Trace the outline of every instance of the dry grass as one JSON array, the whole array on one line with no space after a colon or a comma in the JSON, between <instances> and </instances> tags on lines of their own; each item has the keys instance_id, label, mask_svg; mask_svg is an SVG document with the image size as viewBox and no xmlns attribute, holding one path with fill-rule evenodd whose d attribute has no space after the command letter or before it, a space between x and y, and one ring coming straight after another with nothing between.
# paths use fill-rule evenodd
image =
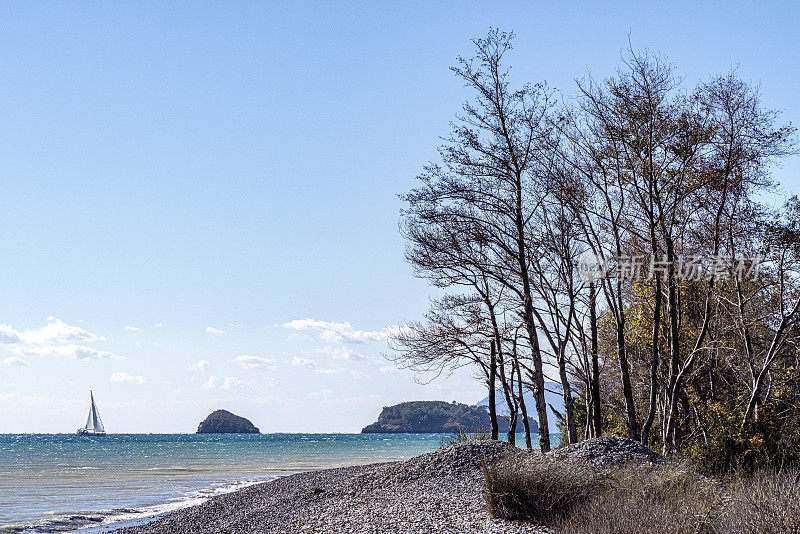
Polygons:
<instances>
[{"instance_id":1,"label":"dry grass","mask_svg":"<svg viewBox=\"0 0 800 534\"><path fill-rule=\"evenodd\" d=\"M760 472L754 477L740 477L725 484L710 480L683 469L631 465L600 471L587 466L520 455L484 468L486 480L486 497L490 512L496 517L527 520L548 527L561 534L746 534L800 534L800 476L799 472L789 473Z\"/></svg>"},{"instance_id":2,"label":"dry grass","mask_svg":"<svg viewBox=\"0 0 800 534\"><path fill-rule=\"evenodd\" d=\"M778 472L762 471L749 478L741 478L732 482L729 491L730 495L729 503L719 521L720 527L718 531L734 534L748 534L756 532L764 534L800 534L800 470L786 472Z\"/></svg>"},{"instance_id":3,"label":"dry grass","mask_svg":"<svg viewBox=\"0 0 800 534\"><path fill-rule=\"evenodd\" d=\"M456 444L476 440L488 440L491 436L490 430L484 427L479 427L472 433L466 432L463 428L445 437L440 440L440 446L445 447Z\"/></svg>"},{"instance_id":4,"label":"dry grass","mask_svg":"<svg viewBox=\"0 0 800 534\"><path fill-rule=\"evenodd\" d=\"M560 523L554 526L558 532L565 534L587 533L608 534L637 534L641 533L660 534L711 534L715 532L715 519L723 507L724 499L717 485L689 472L661 467L636 467L630 466L616 469L609 474L607 486L583 506L577 509Z\"/></svg>"},{"instance_id":5,"label":"dry grass","mask_svg":"<svg viewBox=\"0 0 800 534\"><path fill-rule=\"evenodd\" d=\"M585 466L522 455L518 455L484 467L487 503L493 516L509 519L531 520L544 525L552 524L563 519L590 499L604 485L604 477L600 472Z\"/></svg>"}]
</instances>

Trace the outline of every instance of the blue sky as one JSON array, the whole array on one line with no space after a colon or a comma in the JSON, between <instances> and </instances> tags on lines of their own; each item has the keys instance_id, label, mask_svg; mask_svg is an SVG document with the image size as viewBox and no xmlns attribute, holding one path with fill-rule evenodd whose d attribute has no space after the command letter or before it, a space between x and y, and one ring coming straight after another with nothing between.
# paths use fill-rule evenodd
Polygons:
<instances>
[{"instance_id":1,"label":"blue sky","mask_svg":"<svg viewBox=\"0 0 800 534\"><path fill-rule=\"evenodd\" d=\"M797 40L800 9L791 3L621 3L585 2L457 3L174 3L6 2L0 5L0 224L0 432L70 432L84 420L90 387L95 390L108 429L117 432L193 431L206 413L221 406L251 418L263 431L356 431L376 418L382 406L409 399L480 400L484 391L466 372L422 386L384 359L386 329L424 314L430 289L411 275L397 231L399 194L409 189L467 95L448 70L457 56L471 54L470 40L494 26L518 33L511 62L516 81L544 81L570 95L576 77L611 75L627 42L669 55L689 84L738 66L739 75L761 84L765 104L785 111L784 118L800 125L800 71ZM775 173L786 194L800 192L799 163L793 158Z\"/></svg>"}]
</instances>

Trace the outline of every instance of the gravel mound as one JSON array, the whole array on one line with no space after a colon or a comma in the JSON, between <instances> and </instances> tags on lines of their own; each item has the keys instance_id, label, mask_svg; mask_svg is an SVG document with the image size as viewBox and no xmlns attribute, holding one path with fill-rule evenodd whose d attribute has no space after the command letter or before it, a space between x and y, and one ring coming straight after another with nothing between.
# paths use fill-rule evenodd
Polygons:
<instances>
[{"instance_id":1,"label":"gravel mound","mask_svg":"<svg viewBox=\"0 0 800 534\"><path fill-rule=\"evenodd\" d=\"M542 534L547 530L528 524L491 518L487 510L483 494L482 462L491 462L521 451L503 442L485 440L460 443L406 461L310 472L286 477L213 498L198 506L170 513L153 522L116 531L120 534L189 533L352 533L533 534Z\"/></svg>"},{"instance_id":2,"label":"gravel mound","mask_svg":"<svg viewBox=\"0 0 800 534\"><path fill-rule=\"evenodd\" d=\"M430 453L413 458L401 463L404 475L429 475L433 472L441 472L446 471L453 474L460 473L470 473L477 469L480 469L483 463L489 464L510 454L519 453L520 449L503 441L485 440L476 440L456 444L441 448Z\"/></svg>"},{"instance_id":3,"label":"gravel mound","mask_svg":"<svg viewBox=\"0 0 800 534\"><path fill-rule=\"evenodd\" d=\"M565 446L555 450L551 453L552 459L569 461L580 460L586 461L597 467L608 467L633 463L645 465L662 465L667 466L674 465L671 461L638 442L627 438L604 436Z\"/></svg>"}]
</instances>

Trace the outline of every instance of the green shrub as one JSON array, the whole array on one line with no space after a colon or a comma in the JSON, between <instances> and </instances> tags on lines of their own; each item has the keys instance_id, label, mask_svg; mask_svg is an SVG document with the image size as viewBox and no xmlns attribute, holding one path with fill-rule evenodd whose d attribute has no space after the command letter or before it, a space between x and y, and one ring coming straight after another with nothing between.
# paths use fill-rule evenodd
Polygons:
<instances>
[{"instance_id":1,"label":"green shrub","mask_svg":"<svg viewBox=\"0 0 800 534\"><path fill-rule=\"evenodd\" d=\"M714 476L724 476L730 473L751 474L759 470L779 470L800 468L800 424L796 421L779 421L775 419L763 418L741 431L736 420L722 428L710 433L708 442L701 441L694 444L683 453L683 460L705 475Z\"/></svg>"}]
</instances>

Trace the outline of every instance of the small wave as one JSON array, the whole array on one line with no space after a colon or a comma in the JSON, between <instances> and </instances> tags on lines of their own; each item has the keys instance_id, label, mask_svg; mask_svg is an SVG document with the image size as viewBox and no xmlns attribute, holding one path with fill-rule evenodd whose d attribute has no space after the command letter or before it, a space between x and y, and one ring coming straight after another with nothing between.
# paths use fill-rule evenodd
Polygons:
<instances>
[{"instance_id":1,"label":"small wave","mask_svg":"<svg viewBox=\"0 0 800 534\"><path fill-rule=\"evenodd\" d=\"M14 524L0 525L0 534L43 534L78 531L83 534L102 534L118 528L144 523L163 514L201 504L213 497L242 489L249 486L271 480L276 477L262 479L237 481L214 487L193 491L164 503L149 506L132 508L118 508L109 510L69 512L50 512L46 515L58 515L51 519L47 519L35 524Z\"/></svg>"},{"instance_id":2,"label":"small wave","mask_svg":"<svg viewBox=\"0 0 800 534\"><path fill-rule=\"evenodd\" d=\"M175 472L200 472L204 469L182 466L163 466L159 467L148 468L144 471L153 472L162 472L166 473Z\"/></svg>"}]
</instances>

